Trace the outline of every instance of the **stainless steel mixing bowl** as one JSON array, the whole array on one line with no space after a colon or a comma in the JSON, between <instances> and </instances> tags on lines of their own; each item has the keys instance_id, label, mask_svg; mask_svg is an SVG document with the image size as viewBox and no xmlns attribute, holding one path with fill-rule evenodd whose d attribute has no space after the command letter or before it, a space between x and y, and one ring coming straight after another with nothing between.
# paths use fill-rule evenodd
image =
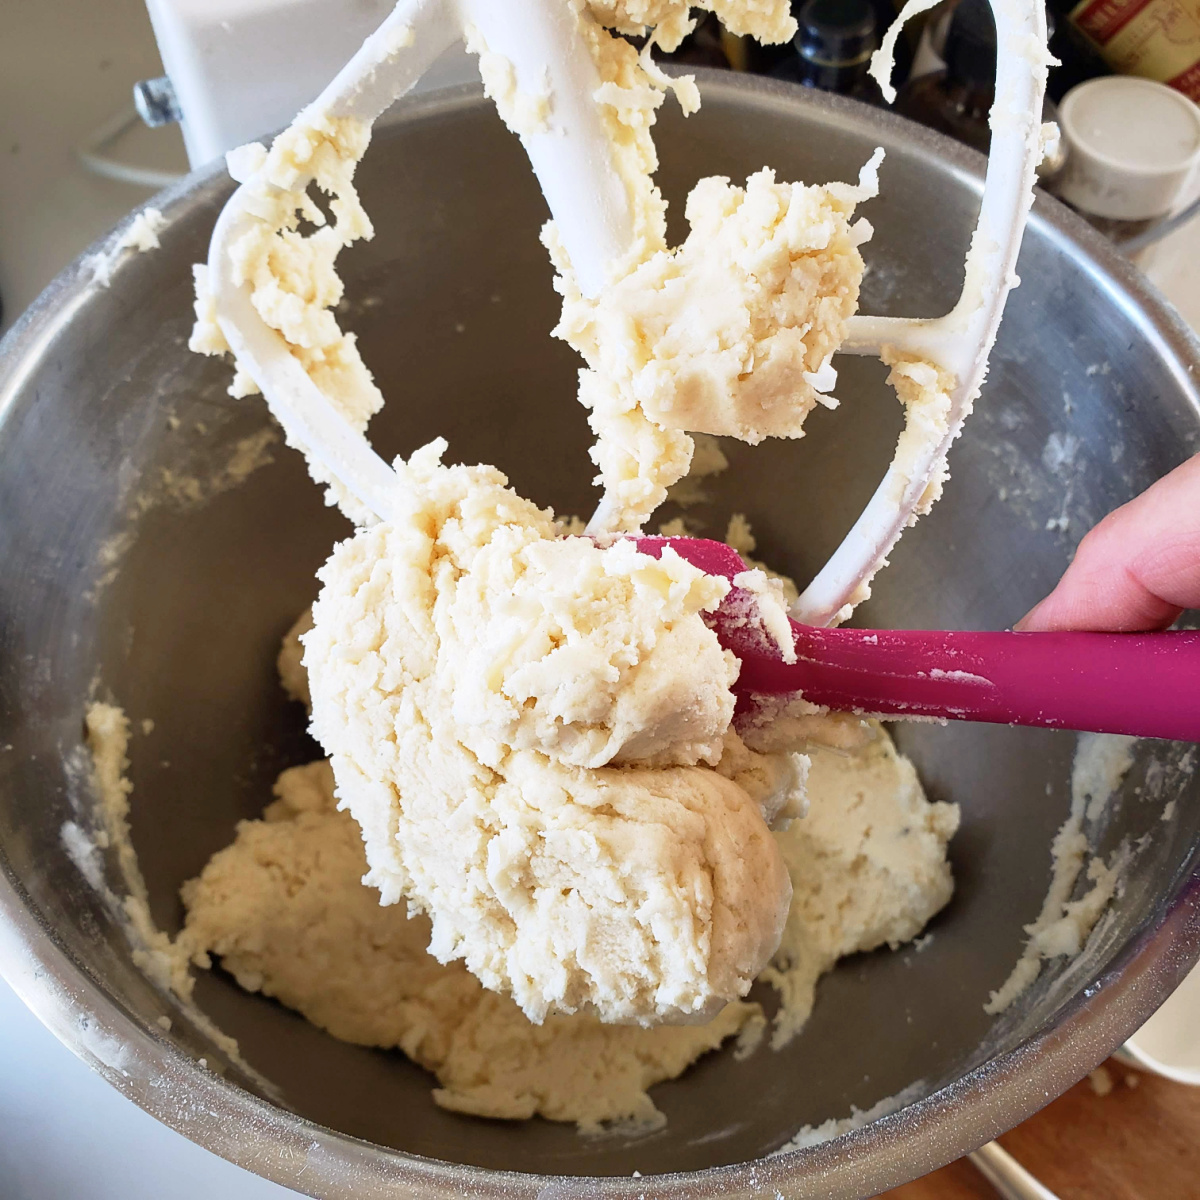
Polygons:
<instances>
[{"instance_id":1,"label":"stainless steel mixing bowl","mask_svg":"<svg viewBox=\"0 0 1200 1200\"><path fill-rule=\"evenodd\" d=\"M1023 1119L1092 1068L1155 1008L1197 956L1199 791L1179 746L1144 744L1099 848L1144 838L1101 939L1079 963L1059 963L999 1022L982 1005L1012 968L1049 883L1051 836L1066 814L1073 735L980 726L900 728L932 796L961 803L964 823L951 848L958 889L926 949L857 956L824 980L809 1027L782 1053L763 1047L746 1063L719 1052L653 1093L670 1124L648 1137L587 1139L550 1122L496 1123L444 1113L431 1102L429 1076L399 1055L343 1045L218 972L201 974L196 999L267 1082L252 1079L135 967L123 931L64 850L59 831L88 802L80 720L88 694L110 695L154 729L133 739L133 835L159 926L179 927L178 887L263 806L277 770L315 755L297 709L282 700L272 666L280 635L314 594L313 571L346 528L283 446L241 486L221 490L231 446L268 424L261 402L228 398L229 366L187 354L191 275L230 184L213 170L164 195L162 249L125 258L105 291L78 265L59 277L4 343L0 370L0 847L0 969L53 1032L137 1103L206 1147L280 1182L318 1196L863 1196L924 1173ZM1038 200L987 391L952 460L955 475L940 506L904 540L863 619L893 626L1004 628L1053 584L1087 526L1187 456L1200 440L1200 347L1142 278L1060 205ZM477 94L457 91L409 103L377 135L359 175L379 236L345 256L346 316L389 399L371 434L389 456L446 434L453 459L498 463L522 492L563 512L589 512L593 502L584 415L572 398L576 359L547 336L557 305L537 233L544 207L518 146ZM964 242L978 202L982 158L884 113L762 81L703 75L704 110L686 122L669 108L661 123L662 182L675 202L699 174L741 176L769 162L787 179L851 179L877 142L887 147L863 310L935 315L957 294ZM841 410L815 413L804 442L730 447L732 465L699 512L718 531L735 508L749 514L766 560L803 580L833 547L875 484L900 421L878 363L842 362ZM914 1103L826 1145L765 1159L800 1127L867 1107L916 1083ZM219 476L198 501L163 478ZM1175 820L1163 823L1155 791L1178 798Z\"/></svg>"}]
</instances>

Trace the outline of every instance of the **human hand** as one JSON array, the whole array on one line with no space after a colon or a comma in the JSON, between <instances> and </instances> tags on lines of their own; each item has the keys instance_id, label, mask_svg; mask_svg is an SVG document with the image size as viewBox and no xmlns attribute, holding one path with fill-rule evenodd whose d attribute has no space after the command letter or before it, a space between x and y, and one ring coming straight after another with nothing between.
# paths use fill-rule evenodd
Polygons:
<instances>
[{"instance_id":1,"label":"human hand","mask_svg":"<svg viewBox=\"0 0 1200 1200\"><path fill-rule=\"evenodd\" d=\"M1099 522L1081 541L1073 561L1052 593L1034 607L1014 628L1023 631L1070 630L1127 631L1163 629L1173 623L1184 608L1200 607L1200 457L1199 453Z\"/></svg>"}]
</instances>

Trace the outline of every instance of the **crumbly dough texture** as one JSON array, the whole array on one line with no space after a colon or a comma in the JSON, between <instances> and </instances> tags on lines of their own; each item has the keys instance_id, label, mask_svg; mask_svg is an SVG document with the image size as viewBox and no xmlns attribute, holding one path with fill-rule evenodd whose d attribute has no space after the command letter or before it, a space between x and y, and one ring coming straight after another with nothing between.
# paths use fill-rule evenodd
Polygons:
<instances>
[{"instance_id":1,"label":"crumbly dough texture","mask_svg":"<svg viewBox=\"0 0 1200 1200\"><path fill-rule=\"evenodd\" d=\"M303 665L303 648L302 637L313 628L311 608L301 614L285 634L277 658L277 669L283 689L289 698L302 703L310 712L312 708L308 674Z\"/></svg>"},{"instance_id":2,"label":"crumbly dough texture","mask_svg":"<svg viewBox=\"0 0 1200 1200\"><path fill-rule=\"evenodd\" d=\"M480 1116L575 1121L584 1129L619 1120L654 1126L663 1120L645 1090L660 1080L676 1077L695 1059L760 1018L757 1005L735 1001L708 1024L646 1028L606 1025L589 1015L551 1015L539 1026L531 1023L511 999L486 990L460 963L440 964L425 951L431 934L428 919L379 904L378 892L360 883L366 864L360 830L350 814L336 810L330 765L320 761L284 772L262 820L240 822L234 844L216 854L201 875L183 888L189 916L182 940L203 967L216 955L244 988L275 997L339 1039L365 1045L399 1049L438 1076L434 1097L441 1107Z\"/></svg>"},{"instance_id":3,"label":"crumbly dough texture","mask_svg":"<svg viewBox=\"0 0 1200 1200\"><path fill-rule=\"evenodd\" d=\"M263 321L281 335L291 354L356 432L364 432L369 420L384 400L358 350L355 335L341 330L333 311L345 291L334 266L338 253L356 240L372 238L374 231L353 184L355 170L370 141L370 125L356 118L330 116L310 108L273 141L270 150L254 142L227 155L231 175L250 189L247 227L231 248L231 274L234 285L248 285L252 304ZM196 319L188 348L201 354L222 355L231 351L218 322L206 264L193 267ZM328 502L339 504L352 520L369 520L371 515L330 476L278 412L288 443L304 453L314 480L328 485ZM240 397L257 393L261 387L238 361L229 394ZM325 195L332 222L308 192L311 184ZM300 228L303 221L316 228L307 234Z\"/></svg>"},{"instance_id":4,"label":"crumbly dough texture","mask_svg":"<svg viewBox=\"0 0 1200 1200\"><path fill-rule=\"evenodd\" d=\"M130 837L129 814L133 783L128 779L130 727L126 713L117 705L96 701L88 705L85 714L86 735L93 766L92 780L99 826L92 834L96 847L115 853L118 874L127 893L118 900L132 940L134 963L161 987L174 991L185 1001L190 998L194 983L187 969L187 955L174 946L169 936L156 927L150 912L146 885Z\"/></svg>"},{"instance_id":5,"label":"crumbly dough texture","mask_svg":"<svg viewBox=\"0 0 1200 1200\"><path fill-rule=\"evenodd\" d=\"M94 282L105 289L110 286L115 269L127 251L146 252L159 248L160 244L158 235L166 222L160 210L148 205L135 215L119 236L104 251L83 257L83 267L91 271Z\"/></svg>"},{"instance_id":6,"label":"crumbly dough texture","mask_svg":"<svg viewBox=\"0 0 1200 1200\"><path fill-rule=\"evenodd\" d=\"M587 0L587 7L598 22L620 33L641 36L654 29L657 43L668 51L674 50L696 24L690 13L694 7L715 13L727 30L734 34L751 36L764 43L780 43L792 39L797 27L788 4L775 0L703 0L698 5L685 0Z\"/></svg>"},{"instance_id":7,"label":"crumbly dough texture","mask_svg":"<svg viewBox=\"0 0 1200 1200\"><path fill-rule=\"evenodd\" d=\"M1079 955L1116 891L1122 868L1127 864L1128 848L1124 844L1114 852L1109 862L1092 854L1088 826L1094 827L1119 790L1134 761L1135 737L1081 732L1078 737L1071 778L1071 802L1068 816L1051 843L1051 883L1037 918L1024 928L1029 938L1018 961L1001 987L991 994L983 1009L993 1015L1004 1012L1036 982L1044 962L1059 957ZM1086 880L1086 887L1078 887L1081 878Z\"/></svg>"},{"instance_id":8,"label":"crumbly dough texture","mask_svg":"<svg viewBox=\"0 0 1200 1200\"><path fill-rule=\"evenodd\" d=\"M460 959L485 986L512 997L532 1020L583 1010L614 1023L706 1018L746 991L779 942L792 886L767 822L801 813L808 760L795 746L749 747L731 726L737 664L703 622L728 588L669 553L654 561L622 541L610 546L563 536L551 516L511 493L491 468L443 468L435 445L398 464L398 516L381 526L325 472L285 423L285 432L360 531L334 551L305 644L314 730L330 754L340 802L363 827L370 883L383 899L431 916L431 953L443 963ZM868 224L852 221L855 205L875 193L878 152L854 187L780 184L765 170L739 188L726 179L701 180L687 204L692 236L669 250L650 130L666 92L673 89L686 113L700 103L693 80L668 78L650 60L650 43L674 47L693 24L681 0L569 0L603 81L595 94L633 214L634 242L597 299L582 298L552 225L545 232L565 303L557 332L585 355L579 397L590 410L604 501L595 529L636 530L690 466L693 431L742 437L799 436L810 408L826 402L835 377L829 363L857 301ZM342 248L373 233L352 183L369 141L368 125L310 108L270 148L246 146L228 156L231 173L246 184L246 217L228 266L260 316L355 430L363 430L383 398L333 310L343 295L334 260ZM543 126L550 98L518 95L511 69L468 32L501 115L519 132ZM780 41L795 29L786 0L712 0L731 30ZM195 351L227 352L203 266L196 269ZM756 570L737 582L761 595L791 652L779 584ZM651 34L643 52L604 27ZM257 389L241 363L230 391L239 396ZM281 661L302 699L292 640ZM309 194L311 184L326 196L329 218Z\"/></svg>"},{"instance_id":9,"label":"crumbly dough texture","mask_svg":"<svg viewBox=\"0 0 1200 1200\"><path fill-rule=\"evenodd\" d=\"M217 959L245 989L276 998L336 1037L359 1044L399 1049L438 1076L433 1098L443 1107L480 1116L569 1120L587 1131L616 1121L654 1127L663 1121L646 1089L681 1073L697 1058L737 1034L743 1054L755 1046L765 1024L758 1005L735 1000L707 1024L643 1028L603 1024L588 1014L552 1014L539 1026L530 1022L510 999L488 991L459 963L439 964L427 952L429 921L379 904L376 891L361 882L367 863L358 825L335 805L333 771L324 759L283 773L262 819L239 823L234 840L182 889L187 924L174 941L153 926L128 832L128 719L116 705L96 703L86 711L102 844L114 846L129 894L125 902L139 966L186 1001L194 986L186 965L210 968ZM876 726L878 742L870 755L858 757L814 747L810 813L773 835L791 871L796 894L782 947L766 977L780 988L782 1002L772 1042L782 1044L804 1025L816 978L838 954L914 933L947 895L944 840L957 817L948 805L926 805L911 769ZM237 1045L211 1027L209 1033L235 1058ZM847 899L848 880L865 895Z\"/></svg>"},{"instance_id":10,"label":"crumbly dough texture","mask_svg":"<svg viewBox=\"0 0 1200 1200\"><path fill-rule=\"evenodd\" d=\"M758 756L729 731L737 664L701 620L728 589L669 551L653 560L624 540L603 548L588 538L560 538L553 517L512 492L494 467L443 467L437 442L400 464L396 523L365 528L340 545L319 575L323 586L305 642L316 736L331 755L340 799L363 828L371 883L387 905L402 901L432 917L431 952L442 962L461 958L486 986L511 995L532 1019L586 1008L609 1021L638 1022L705 1017L746 991L779 942L791 886L766 820L799 810L804 761L792 753Z\"/></svg>"},{"instance_id":11,"label":"crumbly dough texture","mask_svg":"<svg viewBox=\"0 0 1200 1200\"><path fill-rule=\"evenodd\" d=\"M511 130L520 136L545 131L552 109L552 98L545 88L533 93L522 92L518 86L515 68L507 58L491 51L477 26L469 23L464 32L466 49L479 57L478 65L485 93L494 103L501 118Z\"/></svg>"},{"instance_id":12,"label":"crumbly dough texture","mask_svg":"<svg viewBox=\"0 0 1200 1200\"><path fill-rule=\"evenodd\" d=\"M696 1059L737 1034L744 1051L752 1048L765 1025L758 1005L735 1000L707 1024L639 1027L602 1024L589 1014L550 1014L541 1025L532 1024L511 999L487 990L458 962L440 964L425 950L431 932L427 919L379 903L376 891L360 882L367 864L358 825L335 805L332 770L320 761L284 772L262 820L240 822L235 837L183 891L188 920L178 943L203 968L218 960L245 989L277 998L335 1036L359 1044L400 1049L438 1077L433 1099L443 1107L480 1116L522 1118L537 1115L591 1129L613 1122L662 1123L647 1089L684 1071ZM811 1008L816 980L841 955L914 936L950 894L945 846L958 820L955 807L925 802L911 764L896 754L886 734L876 726L877 738L863 756L814 747L809 813L772 835L791 871L795 894L782 947L763 977L779 988L781 1001L771 1042L781 1046L800 1030Z\"/></svg>"},{"instance_id":13,"label":"crumbly dough texture","mask_svg":"<svg viewBox=\"0 0 1200 1200\"><path fill-rule=\"evenodd\" d=\"M781 992L782 1006L773 1031L773 1045L783 1045L802 1027L812 1010L816 981L842 956L887 945L893 949L918 935L928 920L948 902L954 885L945 849L960 823L957 805L927 801L912 762L897 753L887 733L875 725L876 737L855 753L814 749L809 775L809 812L778 837L794 887L793 902L779 951L763 977Z\"/></svg>"},{"instance_id":14,"label":"crumbly dough texture","mask_svg":"<svg viewBox=\"0 0 1200 1200\"><path fill-rule=\"evenodd\" d=\"M864 264L858 247L871 236L868 223L853 220L855 205L877 193L874 158L856 187L839 183L821 187L779 183L768 169L751 176L744 189L721 177L701 180L689 196L686 213L691 233L678 249L657 248L607 286L595 300L583 297L554 238L548 239L558 270L564 310L555 332L581 353L589 367L581 373L579 395L597 439L592 452L605 493L602 528L637 530L689 469L693 444L688 432L733 436L753 444L769 436L799 438L808 415L818 402L832 408L837 403L828 393L837 377L828 362L844 338L846 321L856 308Z\"/></svg>"},{"instance_id":15,"label":"crumbly dough texture","mask_svg":"<svg viewBox=\"0 0 1200 1200\"><path fill-rule=\"evenodd\" d=\"M856 189L839 183L826 188L778 183L767 169L751 177L744 189L721 177L701 180L688 199L687 216L693 232L675 251L666 242L666 205L652 177L659 163L651 132L667 90L674 91L686 116L699 108L700 95L691 76L668 77L651 61L652 44L672 50L696 24L683 0L591 0L578 18L603 82L595 95L629 201L634 237L624 261L612 265L609 285L593 300L582 296L552 221L542 232L558 274L564 309L555 333L580 352L587 363L578 393L597 439L591 452L605 496L591 527L598 530L638 531L688 469L694 447L689 432L726 433L756 441L768 436L798 437L805 417L836 379L827 361L844 337L844 321L855 308L864 264L856 248L871 235L869 224L849 222L856 203L875 194L877 154ZM790 40L796 28L789 4L781 0L714 0L699 6L715 12L729 31L772 43ZM650 36L643 52L609 31Z\"/></svg>"},{"instance_id":16,"label":"crumbly dough texture","mask_svg":"<svg viewBox=\"0 0 1200 1200\"><path fill-rule=\"evenodd\" d=\"M595 302L582 299L552 223L542 234L558 269L565 306L556 333L578 349L588 362L579 390L598 440L593 452L606 498L598 529L637 530L688 469L693 447L687 431L726 433L756 441L766 436L799 436L805 415L833 386L829 357L843 339L845 319L855 308L863 266L857 247L871 233L866 222L850 223L855 204L876 192L872 166L855 188L837 183L824 188L777 183L769 170L753 175L744 189L718 178L700 181L687 204L693 234L674 252L666 244L665 204L652 178L658 160L650 131L667 91L675 91L686 113L700 106L692 77L668 77L651 61L650 43L673 49L695 24L681 0L598 0L570 3L602 80L595 97L629 201L634 237L624 261L613 265L611 284ZM249 226L231 250L233 282L248 284L253 305L266 324L280 333L310 377L359 432L383 401L351 335L341 330L333 311L343 294L334 264L341 249L374 233L353 185L354 172L371 139L367 123L308 109L267 150L256 143L230 153L230 172L250 187ZM520 134L543 127L552 98L518 93L511 64L489 51L475 30L468 30L468 46L479 54L486 89L508 124ZM734 32L782 42L796 29L786 0L713 0L707 6ZM224 354L230 349L217 323L205 265L196 266L196 323L189 346L204 354ZM310 458L310 470L353 520L368 521L370 515ZM259 387L240 363L230 393L245 396ZM643 52L605 27L651 36ZM308 194L310 183L327 196L332 222ZM306 449L284 421L290 444Z\"/></svg>"}]
</instances>

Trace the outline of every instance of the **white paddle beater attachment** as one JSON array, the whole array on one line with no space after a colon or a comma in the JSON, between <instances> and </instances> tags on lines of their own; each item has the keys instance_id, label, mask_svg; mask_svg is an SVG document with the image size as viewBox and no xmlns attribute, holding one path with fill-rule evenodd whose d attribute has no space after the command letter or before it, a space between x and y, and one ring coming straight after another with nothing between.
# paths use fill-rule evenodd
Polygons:
<instances>
[{"instance_id":1,"label":"white paddle beater attachment","mask_svg":"<svg viewBox=\"0 0 1200 1200\"><path fill-rule=\"evenodd\" d=\"M870 502L839 548L801 596L791 615L814 626L840 619L858 601L904 529L935 499L946 470L946 455L979 391L1014 273L1041 151L1040 120L1047 62L1045 17L1041 0L992 0L998 35L996 97L991 114L992 142L979 220L967 254L963 292L950 314L933 320L853 316L841 352L881 356L889 364L908 415L892 463ZM411 88L436 58L459 37L478 50L489 91L525 147L581 290L589 298L601 291L613 266L627 257L635 237L635 207L596 97L602 83L582 25L569 0L403 0L293 127L329 128L341 122L365 128ZM287 311L268 322L243 250L259 229L273 188L294 197L319 177L320 154L269 175L269 159L236 171L242 182L218 218L210 246L205 294L210 324L220 335L206 348L232 350L242 372L260 388L291 442L305 450L316 474L335 481L365 511L390 520L395 493L393 469L374 453L362 432L372 407L351 416L326 393L331 370L318 349L301 352L308 332L288 333ZM936 0L909 0L872 66L886 77L901 24ZM324 218L314 205L302 214L319 224ZM338 198L328 206L338 217Z\"/></svg>"},{"instance_id":2,"label":"white paddle beater attachment","mask_svg":"<svg viewBox=\"0 0 1200 1200\"><path fill-rule=\"evenodd\" d=\"M604 285L607 266L628 254L633 223L627 187L614 165L612 145L594 99L602 83L573 11L564 0L402 0L318 98L298 116L292 127L322 127L348 118L369 124L412 88L436 58L461 37L475 50L485 47L482 65L509 74L512 108L525 104L534 110L532 115L507 114L526 150L582 290L592 296ZM206 289L212 316L242 371L259 387L291 443L302 448L322 475L337 482L368 511L388 520L394 491L394 473L323 390L287 339L261 315L239 248L261 222L265 187L264 164L247 174L220 214L210 243ZM316 177L304 174L303 163L286 183L290 193L302 192Z\"/></svg>"},{"instance_id":3,"label":"white paddle beater attachment","mask_svg":"<svg viewBox=\"0 0 1200 1200\"><path fill-rule=\"evenodd\" d=\"M990 0L998 30L995 96L990 115L991 143L980 213L965 260L965 279L959 299L950 313L936 320L853 316L840 352L881 357L893 364L896 384L907 410L906 424L889 468L867 506L837 550L796 601L790 615L799 622L824 627L865 597L869 583L903 533L936 499L947 473L947 455L981 389L1009 291L1018 283L1015 268L1043 152L1042 108L1049 58L1045 12L1041 0ZM874 57L871 69L889 102L896 97L890 81L894 45L907 20L934 6L937 0L908 0Z\"/></svg>"}]
</instances>

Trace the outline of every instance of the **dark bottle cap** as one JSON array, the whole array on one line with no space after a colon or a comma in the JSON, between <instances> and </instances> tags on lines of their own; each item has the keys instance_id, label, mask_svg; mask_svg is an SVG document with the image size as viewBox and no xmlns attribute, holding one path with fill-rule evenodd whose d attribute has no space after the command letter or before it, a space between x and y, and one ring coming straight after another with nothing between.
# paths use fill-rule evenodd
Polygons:
<instances>
[{"instance_id":1,"label":"dark bottle cap","mask_svg":"<svg viewBox=\"0 0 1200 1200\"><path fill-rule=\"evenodd\" d=\"M961 0L952 16L944 51L948 80L970 87L993 88L995 79L997 44L995 23L988 0Z\"/></svg>"},{"instance_id":2,"label":"dark bottle cap","mask_svg":"<svg viewBox=\"0 0 1200 1200\"><path fill-rule=\"evenodd\" d=\"M870 0L806 0L797 16L799 28L794 40L799 55L816 67L840 70L867 64L878 43L876 16Z\"/></svg>"}]
</instances>

